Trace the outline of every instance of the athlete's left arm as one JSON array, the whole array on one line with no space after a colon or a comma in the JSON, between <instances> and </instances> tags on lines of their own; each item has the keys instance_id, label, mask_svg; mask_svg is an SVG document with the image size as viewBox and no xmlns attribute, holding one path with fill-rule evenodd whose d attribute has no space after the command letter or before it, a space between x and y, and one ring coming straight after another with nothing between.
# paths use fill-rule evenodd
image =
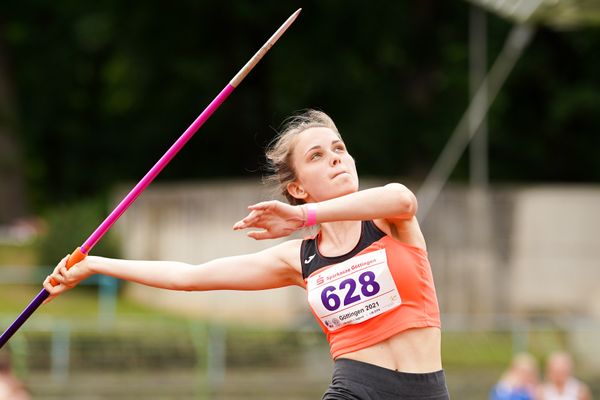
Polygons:
<instances>
[{"instance_id":1,"label":"athlete's left arm","mask_svg":"<svg viewBox=\"0 0 600 400\"><path fill-rule=\"evenodd\" d=\"M317 221L326 222L338 220L374 220L378 227L389 235L402 242L425 249L426 243L416 217L418 206L416 196L405 186L398 183L391 183L384 186L365 190L317 204Z\"/></svg>"},{"instance_id":2,"label":"athlete's left arm","mask_svg":"<svg viewBox=\"0 0 600 400\"><path fill-rule=\"evenodd\" d=\"M384 186L367 189L317 203L316 208L316 223L353 220L376 220L388 225L391 231L398 229L402 231L413 231L412 225L418 227L415 216L417 209L417 201L415 195L404 185L397 183L392 183ZM234 229L259 228L264 230L250 232L248 236L258 239L274 238L288 235L302 226L307 217L307 210L306 205L294 206L277 201L267 201L248 207L251 211L248 216L234 225Z\"/></svg>"},{"instance_id":3,"label":"athlete's left arm","mask_svg":"<svg viewBox=\"0 0 600 400\"><path fill-rule=\"evenodd\" d=\"M328 222L348 220L362 220L383 219L391 221L404 221L412 219L416 213L417 209L417 200L414 194L405 186L399 183L391 183L384 186L367 189L336 198L318 203L316 212L317 222Z\"/></svg>"}]
</instances>

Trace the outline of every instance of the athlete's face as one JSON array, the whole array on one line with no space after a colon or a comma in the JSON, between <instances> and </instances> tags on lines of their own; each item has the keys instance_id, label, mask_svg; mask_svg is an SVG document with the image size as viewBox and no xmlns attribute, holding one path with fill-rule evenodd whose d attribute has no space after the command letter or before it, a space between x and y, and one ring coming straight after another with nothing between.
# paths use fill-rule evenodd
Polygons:
<instances>
[{"instance_id":1,"label":"athlete's face","mask_svg":"<svg viewBox=\"0 0 600 400\"><path fill-rule=\"evenodd\" d=\"M297 178L293 183L288 184L288 190L294 197L303 199L307 202L318 202L358 191L358 178L354 160L348 152L344 143L336 133L329 128L317 127L305 130L298 135L292 155L293 164Z\"/></svg>"}]
</instances>

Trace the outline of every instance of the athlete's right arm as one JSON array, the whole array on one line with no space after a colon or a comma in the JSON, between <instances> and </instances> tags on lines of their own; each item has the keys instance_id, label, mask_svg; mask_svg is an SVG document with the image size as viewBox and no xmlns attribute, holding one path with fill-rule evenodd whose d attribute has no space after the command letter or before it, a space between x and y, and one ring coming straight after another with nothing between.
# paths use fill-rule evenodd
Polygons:
<instances>
[{"instance_id":1,"label":"athlete's right arm","mask_svg":"<svg viewBox=\"0 0 600 400\"><path fill-rule=\"evenodd\" d=\"M303 286L299 260L299 253L300 240L290 240L273 247L251 254L220 258L198 265L192 265L180 262L168 261L147 261L112 259L94 256L89 256L69 270L65 268L66 257L58 264L54 271L44 282L44 287L50 294L50 299L72 288L91 275L101 274L154 287L174 290L191 291L224 290L260 290L295 285ZM51 278L60 284L54 287L50 283Z\"/></svg>"}]
</instances>

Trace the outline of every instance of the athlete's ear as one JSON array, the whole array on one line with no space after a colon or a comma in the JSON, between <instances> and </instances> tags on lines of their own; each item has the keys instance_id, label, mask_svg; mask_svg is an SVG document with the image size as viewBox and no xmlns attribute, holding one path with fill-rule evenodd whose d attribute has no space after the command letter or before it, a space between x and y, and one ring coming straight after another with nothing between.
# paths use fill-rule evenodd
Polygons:
<instances>
[{"instance_id":1,"label":"athlete's ear","mask_svg":"<svg viewBox=\"0 0 600 400\"><path fill-rule=\"evenodd\" d=\"M290 183L288 183L286 187L287 190L290 195L295 198L305 200L308 196L308 194L304 189L301 184L296 181Z\"/></svg>"}]
</instances>

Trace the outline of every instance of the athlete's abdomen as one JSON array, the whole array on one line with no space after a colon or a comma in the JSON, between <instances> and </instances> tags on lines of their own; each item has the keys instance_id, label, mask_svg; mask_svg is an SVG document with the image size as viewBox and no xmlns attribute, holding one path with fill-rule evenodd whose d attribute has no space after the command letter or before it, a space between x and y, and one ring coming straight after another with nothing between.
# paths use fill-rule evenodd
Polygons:
<instances>
[{"instance_id":1,"label":"athlete's abdomen","mask_svg":"<svg viewBox=\"0 0 600 400\"><path fill-rule=\"evenodd\" d=\"M380 366L386 368L403 372L416 373L423 373L434 372L442 369L441 354L441 332L439 328L431 327L406 330L387 339L366 348L338 356L341 358L347 358Z\"/></svg>"}]
</instances>

